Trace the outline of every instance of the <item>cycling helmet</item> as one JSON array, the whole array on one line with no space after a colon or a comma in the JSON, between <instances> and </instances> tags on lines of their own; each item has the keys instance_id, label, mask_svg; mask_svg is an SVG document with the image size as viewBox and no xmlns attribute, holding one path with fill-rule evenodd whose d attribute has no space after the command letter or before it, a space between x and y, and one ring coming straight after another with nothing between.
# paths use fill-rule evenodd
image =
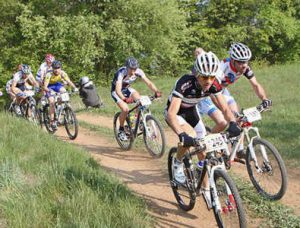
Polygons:
<instances>
[{"instance_id":1,"label":"cycling helmet","mask_svg":"<svg viewBox=\"0 0 300 228\"><path fill-rule=\"evenodd\" d=\"M55 59L55 57L51 54L46 54L45 59L46 62L51 62L52 63Z\"/></svg>"},{"instance_id":2,"label":"cycling helmet","mask_svg":"<svg viewBox=\"0 0 300 228\"><path fill-rule=\"evenodd\" d=\"M233 43L230 48L229 53L231 58L238 61L249 61L251 58L252 54L250 49L245 45L241 43Z\"/></svg>"},{"instance_id":3,"label":"cycling helmet","mask_svg":"<svg viewBox=\"0 0 300 228\"><path fill-rule=\"evenodd\" d=\"M127 68L131 68L135 69L139 67L139 64L137 60L133 57L130 57L126 60L125 65Z\"/></svg>"},{"instance_id":4,"label":"cycling helmet","mask_svg":"<svg viewBox=\"0 0 300 228\"><path fill-rule=\"evenodd\" d=\"M194 67L196 71L196 73L202 76L207 77L212 76L216 76L217 72L218 72L220 63L218 58L214 53L210 52L204 52L199 55L198 55L194 64Z\"/></svg>"},{"instance_id":5,"label":"cycling helmet","mask_svg":"<svg viewBox=\"0 0 300 228\"><path fill-rule=\"evenodd\" d=\"M60 61L56 60L55 59L52 63L52 65L51 65L53 69L57 69L62 67L62 65Z\"/></svg>"},{"instance_id":6,"label":"cycling helmet","mask_svg":"<svg viewBox=\"0 0 300 228\"><path fill-rule=\"evenodd\" d=\"M29 65L25 64L22 64L21 67L21 72L24 74L30 74L31 73L31 69Z\"/></svg>"},{"instance_id":7,"label":"cycling helmet","mask_svg":"<svg viewBox=\"0 0 300 228\"><path fill-rule=\"evenodd\" d=\"M81 78L80 81L80 85L82 86L89 82L90 81L88 77L86 76L85 76Z\"/></svg>"}]
</instances>

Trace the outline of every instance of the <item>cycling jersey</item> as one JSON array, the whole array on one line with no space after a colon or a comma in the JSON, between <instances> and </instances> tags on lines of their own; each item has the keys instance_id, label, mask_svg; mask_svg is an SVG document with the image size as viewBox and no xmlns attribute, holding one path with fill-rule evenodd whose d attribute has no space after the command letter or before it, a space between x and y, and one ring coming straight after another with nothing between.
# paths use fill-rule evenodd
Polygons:
<instances>
[{"instance_id":1,"label":"cycling jersey","mask_svg":"<svg viewBox=\"0 0 300 228\"><path fill-rule=\"evenodd\" d=\"M61 73L57 75L54 75L53 71L51 69L45 76L45 83L50 83L47 85L53 85L58 83L62 83L66 80L69 80L69 78L67 74L67 73L62 70L61 69Z\"/></svg>"},{"instance_id":2,"label":"cycling jersey","mask_svg":"<svg viewBox=\"0 0 300 228\"><path fill-rule=\"evenodd\" d=\"M127 68L124 66L120 68L119 69L115 74L113 79L111 88L111 92L115 91L117 81L118 82L122 82L122 87L121 89L127 88L138 78L143 78L145 77L145 73L139 68L137 68L134 75L130 76L128 74Z\"/></svg>"},{"instance_id":3,"label":"cycling jersey","mask_svg":"<svg viewBox=\"0 0 300 228\"><path fill-rule=\"evenodd\" d=\"M169 97L167 105L168 107L170 103L173 96L176 97L181 98L182 100L180 108L190 108L196 106L199 101L204 97L211 95L209 94L214 94L216 95L221 93L222 92L222 88L218 79L216 78L211 86L208 91L203 91L197 79L194 75L185 75L178 79L177 81L174 88Z\"/></svg>"},{"instance_id":4,"label":"cycling jersey","mask_svg":"<svg viewBox=\"0 0 300 228\"><path fill-rule=\"evenodd\" d=\"M23 71L20 71L16 72L13 76L13 82L16 82L18 88L21 87L23 87L27 81L31 78L33 78L34 80L32 73L28 74L30 75L25 75L21 72Z\"/></svg>"},{"instance_id":5,"label":"cycling jersey","mask_svg":"<svg viewBox=\"0 0 300 228\"><path fill-rule=\"evenodd\" d=\"M46 62L43 62L40 66L37 73L36 78L37 81L42 82L43 82L44 79L47 72L52 70L52 67L51 66L49 67Z\"/></svg>"},{"instance_id":6,"label":"cycling jersey","mask_svg":"<svg viewBox=\"0 0 300 228\"><path fill-rule=\"evenodd\" d=\"M9 95L11 91L11 86L13 82L13 79L10 79L6 84L6 91Z\"/></svg>"},{"instance_id":7,"label":"cycling jersey","mask_svg":"<svg viewBox=\"0 0 300 228\"><path fill-rule=\"evenodd\" d=\"M221 83L223 87L225 87L233 83L237 80L243 75L248 79L250 79L255 76L249 65L244 74L237 72L236 68L233 66L230 60L230 58L225 58L221 63L221 70L224 74L223 73L223 77L221 77Z\"/></svg>"}]
</instances>

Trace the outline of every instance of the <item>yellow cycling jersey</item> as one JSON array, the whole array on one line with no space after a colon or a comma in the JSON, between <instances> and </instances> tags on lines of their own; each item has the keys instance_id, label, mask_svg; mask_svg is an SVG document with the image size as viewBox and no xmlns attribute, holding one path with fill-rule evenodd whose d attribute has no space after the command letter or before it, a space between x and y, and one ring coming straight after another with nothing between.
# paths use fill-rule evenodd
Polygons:
<instances>
[{"instance_id":1,"label":"yellow cycling jersey","mask_svg":"<svg viewBox=\"0 0 300 228\"><path fill-rule=\"evenodd\" d=\"M49 82L49 85L55 84L61 81L62 83L70 78L68 76L67 73L62 70L61 69L61 73L57 75L55 75L54 76L53 71L48 71L45 76L45 83Z\"/></svg>"}]
</instances>

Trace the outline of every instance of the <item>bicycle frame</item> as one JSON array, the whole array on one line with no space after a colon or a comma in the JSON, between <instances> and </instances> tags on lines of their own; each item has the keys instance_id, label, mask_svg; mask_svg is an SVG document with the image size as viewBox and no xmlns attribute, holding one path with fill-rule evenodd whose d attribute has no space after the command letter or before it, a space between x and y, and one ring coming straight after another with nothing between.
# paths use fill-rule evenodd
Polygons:
<instances>
[{"instance_id":1,"label":"bicycle frame","mask_svg":"<svg viewBox=\"0 0 300 228\"><path fill-rule=\"evenodd\" d=\"M206 156L204 160L204 164L200 177L195 181L197 181L195 190L196 194L199 194L201 187L202 184L206 175L208 175L208 180L210 188L212 191L214 201L217 211L222 211L219 199L215 182L214 177L214 172L218 169L226 170L225 164L222 155L218 159L215 155L215 153L219 153L215 150L211 151L206 152ZM189 160L198 153L202 153L199 149L195 149L192 151L188 150L187 155L184 156L189 159L185 160L184 158L184 160L186 167L191 168L191 164L189 164ZM228 195L232 195L231 191L227 185L226 186L226 190ZM226 155L229 155L229 151L228 147L222 150L224 151ZM192 178L195 179L195 177Z\"/></svg>"},{"instance_id":2,"label":"bicycle frame","mask_svg":"<svg viewBox=\"0 0 300 228\"><path fill-rule=\"evenodd\" d=\"M146 124L146 120L147 116L151 115L151 110L150 112L149 106L143 106L139 101L138 104L131 109L129 110L128 117L132 112L136 112L136 109L138 109L136 121L135 119L135 126L133 130L132 128L132 132L135 139L138 136L143 134L143 132L138 132L140 125L142 124L144 127L145 129ZM154 100L154 98L152 97L150 97L150 100ZM147 137L149 133L146 129L146 131Z\"/></svg>"},{"instance_id":3,"label":"bicycle frame","mask_svg":"<svg viewBox=\"0 0 300 228\"><path fill-rule=\"evenodd\" d=\"M259 167L257 159L254 151L253 144L253 140L256 138L260 138L259 128L252 126L252 123L247 121L242 121L242 132L240 136L239 135L238 140L234 139L229 140L233 146L231 152L229 159L230 163L234 162L238 149L244 142L246 140L248 144L248 148L250 152L251 159L254 161L256 169L259 171L261 171ZM269 161L264 146L260 145L261 149L263 158L267 161ZM254 136L250 137L250 132L254 132Z\"/></svg>"}]
</instances>

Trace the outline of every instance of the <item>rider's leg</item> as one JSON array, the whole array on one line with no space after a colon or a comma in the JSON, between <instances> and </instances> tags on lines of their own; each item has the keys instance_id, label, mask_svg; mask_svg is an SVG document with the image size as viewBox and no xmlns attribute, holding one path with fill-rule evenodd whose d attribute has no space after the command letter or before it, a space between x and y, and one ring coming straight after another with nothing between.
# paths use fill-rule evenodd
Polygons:
<instances>
[{"instance_id":1,"label":"rider's leg","mask_svg":"<svg viewBox=\"0 0 300 228\"><path fill-rule=\"evenodd\" d=\"M50 110L49 109L50 114L49 112L50 116L50 122L53 123L54 119L55 105L55 101L53 96L49 96L48 98Z\"/></svg>"},{"instance_id":2,"label":"rider's leg","mask_svg":"<svg viewBox=\"0 0 300 228\"><path fill-rule=\"evenodd\" d=\"M128 106L124 101L120 100L117 104L120 109L121 109L121 113L119 117L120 124L120 128L124 128L124 123L126 119L126 117L129 111L129 107Z\"/></svg>"}]
</instances>

